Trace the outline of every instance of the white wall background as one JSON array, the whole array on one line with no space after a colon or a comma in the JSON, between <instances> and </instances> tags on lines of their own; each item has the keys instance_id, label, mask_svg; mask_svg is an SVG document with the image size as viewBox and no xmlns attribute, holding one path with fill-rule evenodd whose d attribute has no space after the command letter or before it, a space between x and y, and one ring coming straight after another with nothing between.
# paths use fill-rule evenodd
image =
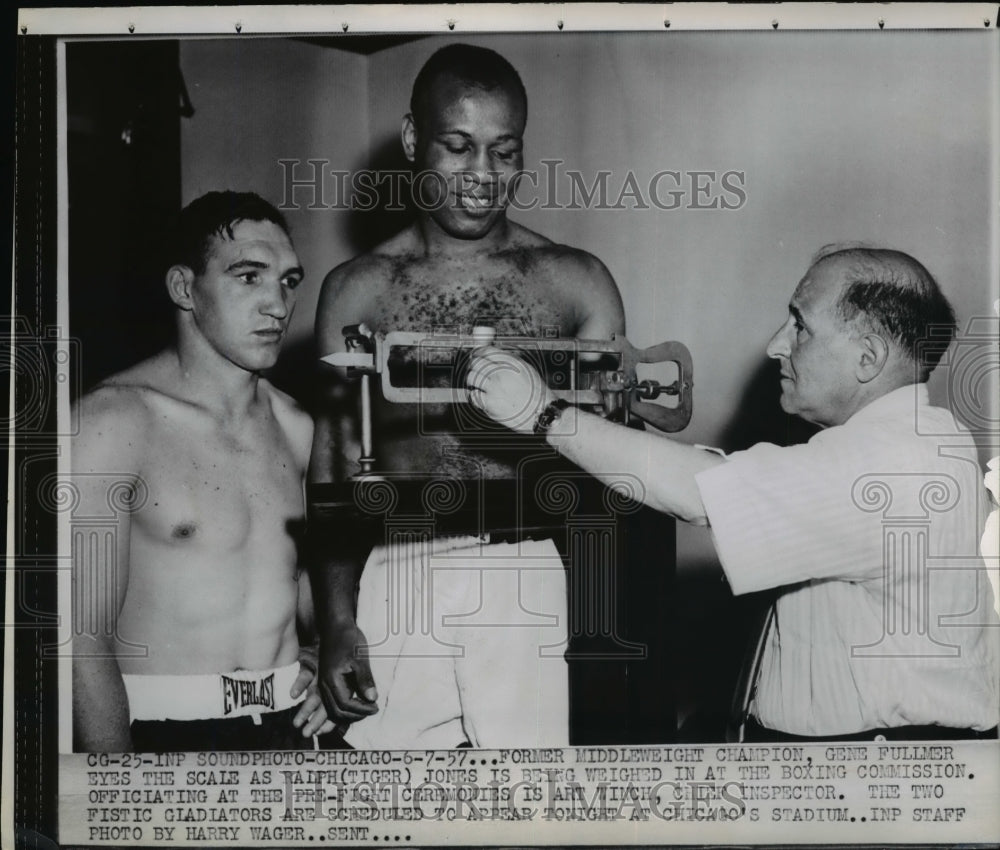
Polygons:
<instances>
[{"instance_id":1,"label":"white wall background","mask_svg":"<svg viewBox=\"0 0 1000 850\"><path fill-rule=\"evenodd\" d=\"M519 69L530 96L525 167L540 169L542 159L559 159L590 183L600 170L612 171L609 184L615 197L630 170L643 188L659 170L744 171L747 202L740 210L531 210L511 216L557 241L585 248L606 262L623 292L630 340L639 347L674 338L689 345L696 369L695 414L684 438L704 443L738 446L755 391L768 384L763 345L783 318L789 295L817 249L830 242L858 239L910 251L936 275L963 322L992 314L998 279L996 232L998 41L995 32L766 33L569 34L461 37L497 49ZM197 111L182 132L183 200L213 187L252 188L279 202L283 187L278 158L329 158L332 168L352 169L373 161L374 152L393 148L416 71L434 49L457 38L433 37L363 56L301 42L270 40L185 42L181 49L182 69ZM292 333L303 342L310 335L319 283L325 272L357 251L345 211L299 209L288 215L308 274ZM680 566L713 560L706 532L684 528L679 535ZM997 423L997 389L992 380L982 383L974 412ZM943 369L931 384L936 402L951 400L955 383Z\"/></svg>"},{"instance_id":2,"label":"white wall background","mask_svg":"<svg viewBox=\"0 0 1000 850\"><path fill-rule=\"evenodd\" d=\"M327 159L333 168L368 148L367 60L364 56L293 40L267 39L181 41L179 62L196 114L182 121L181 146L183 204L210 190L254 191L278 206L283 201L285 171L279 160L302 158L304 166L293 173L297 179L308 179L311 173L306 159ZM296 189L294 198L302 207L285 211L305 273L291 327L288 348L311 337L321 279L334 264L350 257L353 252L344 227L338 225L345 212L307 208L313 199L309 190Z\"/></svg>"}]
</instances>

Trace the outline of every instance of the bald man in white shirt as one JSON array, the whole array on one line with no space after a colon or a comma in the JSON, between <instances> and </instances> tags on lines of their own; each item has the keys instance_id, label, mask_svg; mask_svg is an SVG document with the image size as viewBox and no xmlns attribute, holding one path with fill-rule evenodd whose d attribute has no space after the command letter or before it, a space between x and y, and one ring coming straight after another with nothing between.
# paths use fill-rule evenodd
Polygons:
<instances>
[{"instance_id":1,"label":"bald man in white shirt","mask_svg":"<svg viewBox=\"0 0 1000 850\"><path fill-rule=\"evenodd\" d=\"M477 357L468 377L474 403L494 419L520 431L543 433L562 454L599 478L628 472L644 480L646 503L686 521L711 526L722 566L735 594L779 587L748 709L747 740L995 738L998 715L997 618L984 565L976 555L985 513L985 493L972 437L946 409L930 407L925 382L955 335L954 312L929 272L909 255L884 249L846 248L823 250L795 289L786 321L769 342L766 353L780 364L783 409L823 428L807 444L782 448L764 443L726 457L653 434L628 430L554 401L530 366L494 348Z\"/></svg>"}]
</instances>

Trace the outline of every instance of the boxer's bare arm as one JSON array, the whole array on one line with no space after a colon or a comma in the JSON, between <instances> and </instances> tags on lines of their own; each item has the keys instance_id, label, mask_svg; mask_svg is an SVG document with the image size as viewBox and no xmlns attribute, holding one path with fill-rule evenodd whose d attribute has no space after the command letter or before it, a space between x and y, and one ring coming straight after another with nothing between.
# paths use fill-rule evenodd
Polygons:
<instances>
[{"instance_id":1,"label":"boxer's bare arm","mask_svg":"<svg viewBox=\"0 0 1000 850\"><path fill-rule=\"evenodd\" d=\"M304 692L306 696L293 719L293 725L302 730L302 734L307 737L317 734L325 734L333 730L335 724L329 720L319 689L318 666L319 649L314 607L309 576L303 569L298 578L297 623L300 643L299 654L300 671L289 694L295 699Z\"/></svg>"},{"instance_id":2,"label":"boxer's bare arm","mask_svg":"<svg viewBox=\"0 0 1000 850\"><path fill-rule=\"evenodd\" d=\"M319 691L318 670L318 636L314 603L310 577L303 557L297 575L296 625L299 639L299 661L301 669L291 689L291 697L296 698L304 691L306 695L292 722L306 737L330 732L335 726L329 719ZM292 449L297 466L302 476L303 509L305 509L305 481L314 435L314 422L290 397L266 385L271 394L273 410ZM299 550L301 559L306 546L300 544Z\"/></svg>"},{"instance_id":3,"label":"boxer's bare arm","mask_svg":"<svg viewBox=\"0 0 1000 850\"><path fill-rule=\"evenodd\" d=\"M625 320L623 304L617 285L605 265L593 255L569 248L566 258L558 264L556 275L558 282L570 289L566 296L574 300L577 313L575 337L581 339L605 340L616 334L622 335L625 331Z\"/></svg>"},{"instance_id":4,"label":"boxer's bare arm","mask_svg":"<svg viewBox=\"0 0 1000 850\"><path fill-rule=\"evenodd\" d=\"M345 370L324 365L321 369L316 425L309 467L310 480L319 483L343 481L355 471L346 467L345 458L349 456L352 447L361 448L355 429L357 396L347 382ZM355 324L365 321L373 299L378 296L379 280L363 257L337 267L326 276L322 285L316 313L315 336L318 350L321 356L346 350L343 333L344 317L360 317L349 322Z\"/></svg>"},{"instance_id":5,"label":"boxer's bare arm","mask_svg":"<svg viewBox=\"0 0 1000 850\"><path fill-rule=\"evenodd\" d=\"M358 534L332 527L323 529L311 529L310 572L315 594L320 603L315 609L320 642L320 689L328 709L336 720L350 722L377 711L374 682L367 661L354 650L367 642L355 622L356 588L372 543ZM357 397L342 371L324 366L309 475L311 481L319 483L343 482L351 473L347 466L350 446L357 446L353 428L357 418ZM319 351L323 354L344 351L343 321L364 322L379 287L378 277L371 273L367 259L363 257L334 269L324 280L318 306L315 332Z\"/></svg>"},{"instance_id":6,"label":"boxer's bare arm","mask_svg":"<svg viewBox=\"0 0 1000 850\"><path fill-rule=\"evenodd\" d=\"M75 544L73 555L73 692L75 749L79 751L131 751L128 700L116 655L118 617L128 587L130 515L127 510L117 510L113 548ZM80 432L72 441L72 481L80 499L76 509L81 516L108 516L114 504L122 505L125 500L113 498L111 488L138 484L134 461L142 431L142 404L128 391L100 388L79 402Z\"/></svg>"},{"instance_id":7,"label":"boxer's bare arm","mask_svg":"<svg viewBox=\"0 0 1000 850\"><path fill-rule=\"evenodd\" d=\"M315 610L310 578L304 557L296 574L297 593L296 624L299 641L299 661L302 669L292 689L292 696L296 697L303 691L307 691L307 698L301 705L294 722L297 727L303 727L304 735L322 734L333 728L333 724L326 721L326 713L318 694L316 678L317 671L318 639ZM264 385L271 396L272 408L293 452L295 462L302 475L303 510L305 508L305 478L313 442L314 426L312 419L289 397L269 385ZM299 551L302 558L304 546L300 545Z\"/></svg>"}]
</instances>

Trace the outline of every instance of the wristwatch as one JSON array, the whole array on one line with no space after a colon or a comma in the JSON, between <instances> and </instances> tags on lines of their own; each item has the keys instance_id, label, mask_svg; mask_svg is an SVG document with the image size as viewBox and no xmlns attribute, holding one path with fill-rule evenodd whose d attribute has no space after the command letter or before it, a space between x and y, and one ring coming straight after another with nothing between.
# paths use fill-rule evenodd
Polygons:
<instances>
[{"instance_id":1,"label":"wristwatch","mask_svg":"<svg viewBox=\"0 0 1000 850\"><path fill-rule=\"evenodd\" d=\"M556 399L549 403L538 416L533 428L533 433L539 437L547 433L555 421L561 417L563 411L569 407L569 402L564 399Z\"/></svg>"}]
</instances>

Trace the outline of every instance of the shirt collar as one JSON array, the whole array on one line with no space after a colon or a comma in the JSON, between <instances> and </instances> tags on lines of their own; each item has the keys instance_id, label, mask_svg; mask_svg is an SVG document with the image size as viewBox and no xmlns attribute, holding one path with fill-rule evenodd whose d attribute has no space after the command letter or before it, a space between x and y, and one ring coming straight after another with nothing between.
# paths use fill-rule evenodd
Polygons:
<instances>
[{"instance_id":1,"label":"shirt collar","mask_svg":"<svg viewBox=\"0 0 1000 850\"><path fill-rule=\"evenodd\" d=\"M907 412L915 416L918 408L929 406L929 395L926 383L922 382L901 387L876 399L852 415L844 424L867 421L885 418L892 418Z\"/></svg>"}]
</instances>

